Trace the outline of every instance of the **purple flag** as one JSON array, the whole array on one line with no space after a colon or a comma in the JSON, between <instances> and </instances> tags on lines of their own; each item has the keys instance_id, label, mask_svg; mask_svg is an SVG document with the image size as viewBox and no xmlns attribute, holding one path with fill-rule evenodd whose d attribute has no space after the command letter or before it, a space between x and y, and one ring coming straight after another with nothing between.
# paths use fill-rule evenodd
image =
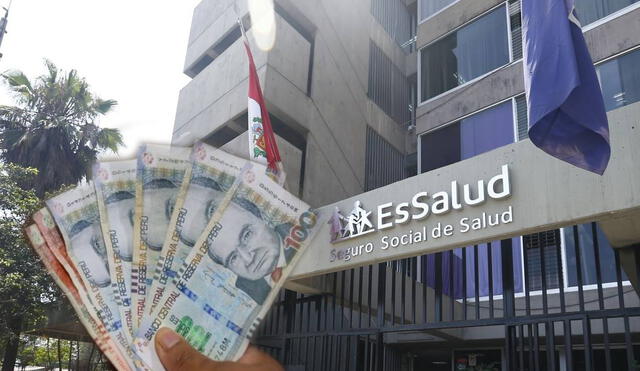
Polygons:
<instances>
[{"instance_id":1,"label":"purple flag","mask_svg":"<svg viewBox=\"0 0 640 371\"><path fill-rule=\"evenodd\" d=\"M579 167L602 175L606 169L610 156L609 131L605 107L595 69L575 13L574 0L522 0L525 84L529 114L529 137L536 146L555 157Z\"/></svg>"}]
</instances>

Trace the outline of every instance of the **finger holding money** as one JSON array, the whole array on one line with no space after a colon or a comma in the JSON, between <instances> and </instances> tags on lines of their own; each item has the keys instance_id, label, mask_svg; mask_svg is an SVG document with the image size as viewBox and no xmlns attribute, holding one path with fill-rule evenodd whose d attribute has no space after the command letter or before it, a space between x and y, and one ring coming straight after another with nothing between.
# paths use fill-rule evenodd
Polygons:
<instances>
[{"instance_id":1,"label":"finger holding money","mask_svg":"<svg viewBox=\"0 0 640 371\"><path fill-rule=\"evenodd\" d=\"M249 347L237 362L222 362L214 361L201 354L187 343L180 335L168 329L164 328L159 330L158 336L156 338L156 347L160 360L167 371L188 370L215 371L283 371L284 369L278 362L268 355L255 347Z\"/></svg>"}]
</instances>

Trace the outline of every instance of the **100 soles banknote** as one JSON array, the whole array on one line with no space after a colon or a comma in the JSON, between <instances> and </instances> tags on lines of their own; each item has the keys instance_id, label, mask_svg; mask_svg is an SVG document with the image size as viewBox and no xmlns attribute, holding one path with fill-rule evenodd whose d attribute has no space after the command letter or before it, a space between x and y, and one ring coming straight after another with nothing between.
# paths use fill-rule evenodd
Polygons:
<instances>
[{"instance_id":1,"label":"100 soles banknote","mask_svg":"<svg viewBox=\"0 0 640 371\"><path fill-rule=\"evenodd\" d=\"M191 250L178 274L166 288L163 298L151 315L145 318L134 340L134 350L151 369L163 369L154 349L154 337L159 327L168 327L175 330L200 352L216 360L234 360L241 356L251 336L273 301L286 278L317 230L319 225L317 212L274 182L261 170L257 172L251 163L246 163L243 170L226 194L219 202L207 226Z\"/></svg>"},{"instance_id":2,"label":"100 soles banknote","mask_svg":"<svg viewBox=\"0 0 640 371\"><path fill-rule=\"evenodd\" d=\"M75 285L67 271L60 263L58 259L52 252L38 226L36 224L26 227L25 232L34 249L48 272L67 297L70 303L78 315L79 320L83 324L87 331L98 347L109 360L114 365L120 370L133 370L132 366L128 362L128 361L118 350L110 336L93 310L93 306L88 302L86 292L82 289Z\"/></svg>"},{"instance_id":3,"label":"100 soles banknote","mask_svg":"<svg viewBox=\"0 0 640 371\"><path fill-rule=\"evenodd\" d=\"M133 160L101 162L94 166L94 180L103 236L106 247L112 285L125 329L132 335L133 331L131 305L131 267L133 256L133 225L135 210L137 160Z\"/></svg>"},{"instance_id":4,"label":"100 soles banknote","mask_svg":"<svg viewBox=\"0 0 640 371\"><path fill-rule=\"evenodd\" d=\"M246 161L203 143L195 143L191 156L193 164L184 181L176 199L175 210L169 225L169 231L155 269L153 283L149 294L147 314L151 314L162 298L166 287L176 276L178 269L180 269L220 203L240 172Z\"/></svg>"},{"instance_id":5,"label":"100 soles banknote","mask_svg":"<svg viewBox=\"0 0 640 371\"><path fill-rule=\"evenodd\" d=\"M164 242L178 192L184 178L186 169L190 167L189 156L191 148L156 145L145 145L140 148L137 160L137 171L135 212L133 230L133 246L134 250L132 268L132 315L134 332L139 326L147 305L148 291L151 287L153 279L152 274Z\"/></svg>"},{"instance_id":6,"label":"100 soles banknote","mask_svg":"<svg viewBox=\"0 0 640 371\"><path fill-rule=\"evenodd\" d=\"M131 351L130 344L131 338L123 326L111 283L106 247L103 238L95 190L92 182L88 183L49 199L46 203L62 234L68 256L80 274L90 300L97 310L97 315L114 341L120 352L127 355L132 361L135 357Z\"/></svg>"}]
</instances>

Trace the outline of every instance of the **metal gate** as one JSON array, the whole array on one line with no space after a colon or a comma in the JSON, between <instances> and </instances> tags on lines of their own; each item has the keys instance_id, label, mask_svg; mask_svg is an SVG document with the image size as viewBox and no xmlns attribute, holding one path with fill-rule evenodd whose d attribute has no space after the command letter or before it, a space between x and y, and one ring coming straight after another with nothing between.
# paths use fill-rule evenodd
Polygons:
<instances>
[{"instance_id":1,"label":"metal gate","mask_svg":"<svg viewBox=\"0 0 640 371\"><path fill-rule=\"evenodd\" d=\"M621 267L619 252L606 244L594 223L541 233L414 258L367 266L328 275L331 289L329 294L307 296L284 290L257 332L255 343L281 361L290 370L551 370L634 370L639 368L640 300ZM477 355L491 357L492 362L481 364Z\"/></svg>"}]
</instances>

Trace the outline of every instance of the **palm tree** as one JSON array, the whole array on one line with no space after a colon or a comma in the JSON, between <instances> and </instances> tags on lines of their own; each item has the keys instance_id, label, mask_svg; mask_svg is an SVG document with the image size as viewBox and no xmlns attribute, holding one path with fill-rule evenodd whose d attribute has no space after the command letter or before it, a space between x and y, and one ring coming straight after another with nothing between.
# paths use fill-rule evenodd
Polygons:
<instances>
[{"instance_id":1,"label":"palm tree","mask_svg":"<svg viewBox=\"0 0 640 371\"><path fill-rule=\"evenodd\" d=\"M38 169L38 174L33 184L25 185L34 188L39 196L43 196L45 192L56 190L63 185L76 183L84 178L89 178L92 165L99 153L106 150L116 152L123 143L119 129L101 128L95 123L98 117L106 114L118 103L114 100L103 100L92 94L86 81L78 75L76 69L65 73L57 68L52 62L45 60L48 73L40 76L33 82L23 73L19 71L6 72L0 75L15 97L17 106L0 106L0 156L4 161Z\"/></svg>"}]
</instances>

